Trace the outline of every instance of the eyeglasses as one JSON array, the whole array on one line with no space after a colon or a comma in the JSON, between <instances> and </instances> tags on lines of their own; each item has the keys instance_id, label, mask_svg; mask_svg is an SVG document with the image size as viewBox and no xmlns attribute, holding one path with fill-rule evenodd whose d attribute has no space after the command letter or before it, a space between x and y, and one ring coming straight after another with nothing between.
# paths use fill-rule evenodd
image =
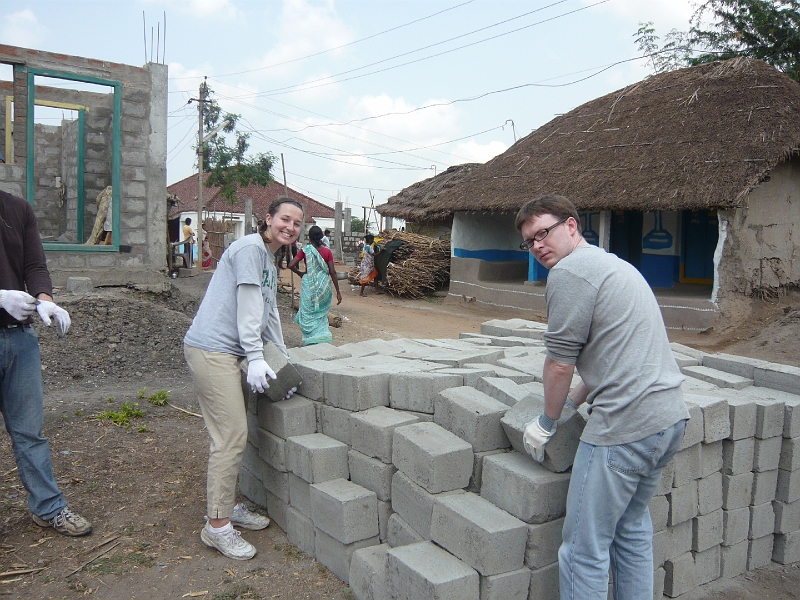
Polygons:
<instances>
[{"instance_id":1,"label":"eyeglasses","mask_svg":"<svg viewBox=\"0 0 800 600\"><path fill-rule=\"evenodd\" d=\"M535 242L540 242L544 240L550 232L552 230L561 224L567 221L571 217L567 217L554 224L536 233L532 239L526 240L522 242L519 246L520 249L525 251L529 250L533 246Z\"/></svg>"}]
</instances>

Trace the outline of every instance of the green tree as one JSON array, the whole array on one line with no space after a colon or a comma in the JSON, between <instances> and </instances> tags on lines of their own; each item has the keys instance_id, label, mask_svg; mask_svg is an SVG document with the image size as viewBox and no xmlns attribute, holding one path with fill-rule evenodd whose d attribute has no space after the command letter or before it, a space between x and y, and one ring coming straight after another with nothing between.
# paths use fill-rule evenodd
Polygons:
<instances>
[{"instance_id":1,"label":"green tree","mask_svg":"<svg viewBox=\"0 0 800 600\"><path fill-rule=\"evenodd\" d=\"M221 108L213 96L213 90L206 87L205 100L203 107L204 129L207 134L221 123L225 123L224 127L203 146L203 171L210 174L205 183L206 187L219 187L221 195L229 202L235 202L237 189L253 184L267 186L273 179L271 171L277 159L270 153L258 153L253 156L248 156L250 134L239 131L236 126L241 115L230 113L223 113ZM234 138L233 144L229 144L224 134L232 134Z\"/></svg>"},{"instance_id":2,"label":"green tree","mask_svg":"<svg viewBox=\"0 0 800 600\"><path fill-rule=\"evenodd\" d=\"M654 23L650 21L645 23L639 22L639 28L634 36L640 52L647 57L654 73L661 73L684 67L689 64L690 52L687 46L686 33L673 29L666 35L663 46L659 48L659 38L655 32Z\"/></svg>"},{"instance_id":3,"label":"green tree","mask_svg":"<svg viewBox=\"0 0 800 600\"><path fill-rule=\"evenodd\" d=\"M365 232L365 224L363 219L356 217L351 217L351 231L357 233L369 233L368 225Z\"/></svg>"}]
</instances>

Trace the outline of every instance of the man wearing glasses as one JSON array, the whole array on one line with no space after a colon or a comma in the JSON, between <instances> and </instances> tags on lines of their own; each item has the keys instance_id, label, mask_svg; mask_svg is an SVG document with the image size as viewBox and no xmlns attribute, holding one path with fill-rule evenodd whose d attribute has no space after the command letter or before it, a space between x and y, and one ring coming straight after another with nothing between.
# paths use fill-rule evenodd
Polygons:
<instances>
[{"instance_id":1,"label":"man wearing glasses","mask_svg":"<svg viewBox=\"0 0 800 600\"><path fill-rule=\"evenodd\" d=\"M573 465L559 557L560 600L607 599L609 563L611 565L615 600L652 598L653 590L652 527L648 507L665 466L679 449L689 415L680 388L683 378L671 352L660 310L650 287L635 267L600 248L589 244L582 237L577 209L567 198L552 194L525 203L515 220L524 240L520 247L529 250L540 264L549 269L546 290L548 328L545 338L546 357L543 374L545 412L525 427L524 445L534 459L541 462L565 403L589 405L589 416ZM570 390L575 368L582 381Z\"/></svg>"}]
</instances>

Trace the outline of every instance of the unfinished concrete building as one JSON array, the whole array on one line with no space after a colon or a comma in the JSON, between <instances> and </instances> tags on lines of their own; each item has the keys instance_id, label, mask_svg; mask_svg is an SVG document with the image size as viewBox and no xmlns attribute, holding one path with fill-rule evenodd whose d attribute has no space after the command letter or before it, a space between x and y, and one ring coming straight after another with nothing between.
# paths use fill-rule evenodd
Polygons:
<instances>
[{"instance_id":1,"label":"unfinished concrete building","mask_svg":"<svg viewBox=\"0 0 800 600\"><path fill-rule=\"evenodd\" d=\"M167 65L152 63L139 67L29 49L0 45L0 92L0 153L5 161L0 164L0 189L29 200L34 209L55 285L62 285L70 274L89 274L96 283L122 283L160 278L166 255L166 200ZM97 197L109 187L101 203Z\"/></svg>"}]
</instances>

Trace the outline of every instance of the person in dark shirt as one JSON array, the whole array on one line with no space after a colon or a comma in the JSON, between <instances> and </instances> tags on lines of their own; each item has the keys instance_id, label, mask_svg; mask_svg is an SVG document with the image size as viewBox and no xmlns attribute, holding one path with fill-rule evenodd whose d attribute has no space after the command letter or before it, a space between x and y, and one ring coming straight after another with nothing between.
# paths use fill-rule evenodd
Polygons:
<instances>
[{"instance_id":1,"label":"person in dark shirt","mask_svg":"<svg viewBox=\"0 0 800 600\"><path fill-rule=\"evenodd\" d=\"M37 335L31 325L35 311L47 326L55 325L59 337L64 337L70 325L69 313L53 302L51 280L33 209L25 200L0 191L0 411L11 440L20 479L28 492L28 503L34 523L42 527L52 527L59 533L69 536L82 536L92 532L92 525L83 517L70 510L55 480L52 470L49 442L42 436L43 418L43 387L41 373L41 358Z\"/></svg>"}]
</instances>

